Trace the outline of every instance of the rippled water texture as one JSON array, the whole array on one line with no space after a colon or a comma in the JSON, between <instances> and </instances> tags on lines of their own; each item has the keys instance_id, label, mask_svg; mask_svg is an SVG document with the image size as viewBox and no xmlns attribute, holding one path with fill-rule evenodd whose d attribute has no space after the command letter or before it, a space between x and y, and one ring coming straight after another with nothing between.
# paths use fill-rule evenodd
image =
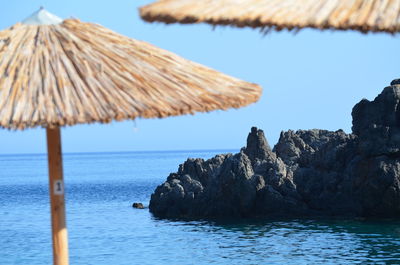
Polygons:
<instances>
[{"instance_id":1,"label":"rippled water texture","mask_svg":"<svg viewBox=\"0 0 400 265\"><path fill-rule=\"evenodd\" d=\"M188 152L99 153L93 154L68 154L64 156L67 206L67 221L69 232L70 258L72 264L232 264L309 264L396 263L400 262L400 221L318 220L310 221L302 220L266 220L212 222L157 220L146 210L131 209L132 202L143 202L147 205L152 191L188 157L201 157L208 158L222 151L198 152ZM0 156L0 264L51 264L52 261L46 155L14 155L12 156Z\"/></svg>"}]
</instances>

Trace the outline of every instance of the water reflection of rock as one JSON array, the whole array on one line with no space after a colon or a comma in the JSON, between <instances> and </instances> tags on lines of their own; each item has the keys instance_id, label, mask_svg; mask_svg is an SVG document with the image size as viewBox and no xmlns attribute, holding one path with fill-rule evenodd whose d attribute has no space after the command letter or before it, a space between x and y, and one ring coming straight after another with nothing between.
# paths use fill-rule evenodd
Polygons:
<instances>
[{"instance_id":1,"label":"water reflection of rock","mask_svg":"<svg viewBox=\"0 0 400 265\"><path fill-rule=\"evenodd\" d=\"M272 151L269 146L262 130L252 128L247 140L247 146L235 155L230 154L218 155L209 160L197 159L189 159L179 167L178 173L171 173L166 182L159 186L151 197L150 210L155 216L164 217L214 218L219 217L324 216L400 217L400 80L395 80L387 87L371 102L364 99L353 107L353 134L347 134L341 130L333 132L324 130L303 130L282 132L279 140Z\"/></svg>"},{"instance_id":2,"label":"water reflection of rock","mask_svg":"<svg viewBox=\"0 0 400 265\"><path fill-rule=\"evenodd\" d=\"M227 220L212 222L201 222L193 221L179 222L164 221L174 226L178 224L183 234L195 242L207 242L206 249L221 249L225 250L214 254L227 256L231 260L240 261L244 264L272 264L290 261L299 264L354 264L397 264L400 259L400 252L399 221L370 221L348 220L295 220L279 221L270 219L264 220L243 219L239 221ZM223 260L223 257L214 257L207 257L207 261ZM208 241L212 237L212 242Z\"/></svg>"}]
</instances>

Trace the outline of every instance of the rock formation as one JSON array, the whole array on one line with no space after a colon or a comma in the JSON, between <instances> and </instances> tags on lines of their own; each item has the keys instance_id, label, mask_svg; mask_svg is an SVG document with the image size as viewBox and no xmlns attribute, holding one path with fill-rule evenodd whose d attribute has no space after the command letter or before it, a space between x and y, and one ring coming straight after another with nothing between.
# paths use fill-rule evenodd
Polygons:
<instances>
[{"instance_id":1,"label":"rock formation","mask_svg":"<svg viewBox=\"0 0 400 265\"><path fill-rule=\"evenodd\" d=\"M170 174L166 182L159 186L151 197L150 210L155 216L162 217L214 218L221 217L326 216L400 217L400 80L395 80L387 87L373 101L363 100L354 106L352 113L353 121L352 134L347 134L343 131L305 130L282 132L278 142L272 150L269 146L262 130L253 127L247 139L247 146L235 155L230 154L218 155L209 160L197 159L189 159L180 166L178 172Z\"/></svg>"}]
</instances>

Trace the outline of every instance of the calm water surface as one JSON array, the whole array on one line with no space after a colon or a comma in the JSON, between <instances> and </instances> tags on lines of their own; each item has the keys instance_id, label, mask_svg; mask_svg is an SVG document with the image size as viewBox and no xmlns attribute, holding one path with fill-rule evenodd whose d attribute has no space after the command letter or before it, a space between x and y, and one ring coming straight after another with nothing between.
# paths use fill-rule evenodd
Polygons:
<instances>
[{"instance_id":1,"label":"calm water surface","mask_svg":"<svg viewBox=\"0 0 400 265\"><path fill-rule=\"evenodd\" d=\"M71 264L91 265L110 264L263 264L391 264L400 264L400 221L321 220L315 221L296 220L276 221L206 222L196 221L187 222L155 219L147 210L139 210L131 208L132 202L143 202L147 206L151 194L155 187L164 181L168 174L177 170L178 165L189 157L209 158L224 151L152 152L69 154L64 155L64 166L66 186L67 212ZM2 155L0 159L0 264L51 264L52 260L47 173L47 161L45 155Z\"/></svg>"}]
</instances>

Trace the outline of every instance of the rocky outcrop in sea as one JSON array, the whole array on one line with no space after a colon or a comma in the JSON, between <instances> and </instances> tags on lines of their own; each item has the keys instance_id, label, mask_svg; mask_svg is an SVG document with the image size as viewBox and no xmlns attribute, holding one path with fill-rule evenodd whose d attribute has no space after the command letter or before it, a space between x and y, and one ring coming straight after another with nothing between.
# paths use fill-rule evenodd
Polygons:
<instances>
[{"instance_id":1,"label":"rocky outcrop in sea","mask_svg":"<svg viewBox=\"0 0 400 265\"><path fill-rule=\"evenodd\" d=\"M169 175L166 182L156 188L152 194L149 209L157 217L188 218L249 217L269 217L345 216L370 217L400 217L400 80L395 80L372 101L364 99L353 107L352 113L353 123L352 134L347 134L343 131L311 130L286 131L281 133L278 143L271 149L262 130L253 127L247 138L247 144L238 154L222 154L208 160L198 159L189 159L179 166L178 172Z\"/></svg>"}]
</instances>

